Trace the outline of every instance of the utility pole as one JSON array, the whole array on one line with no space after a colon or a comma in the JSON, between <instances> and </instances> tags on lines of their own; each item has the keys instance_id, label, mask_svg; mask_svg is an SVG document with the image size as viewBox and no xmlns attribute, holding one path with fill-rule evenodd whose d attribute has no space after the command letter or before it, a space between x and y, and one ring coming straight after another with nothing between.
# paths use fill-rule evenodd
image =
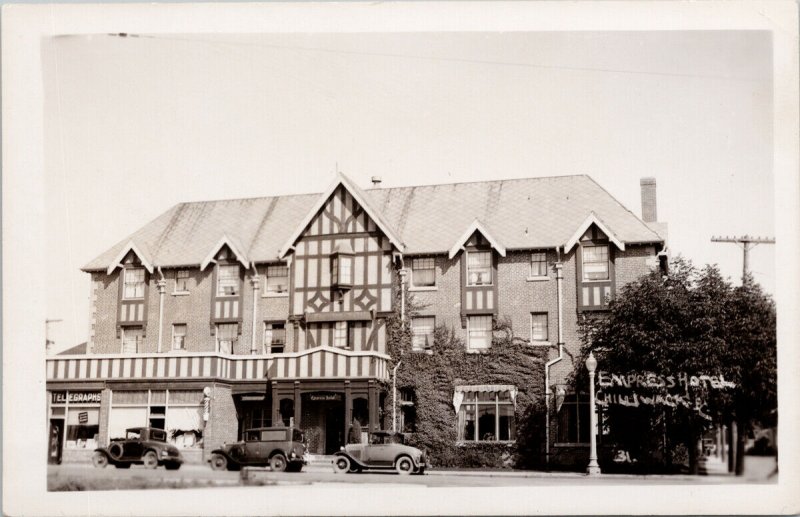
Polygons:
<instances>
[{"instance_id":1,"label":"utility pole","mask_svg":"<svg viewBox=\"0 0 800 517\"><path fill-rule=\"evenodd\" d=\"M745 283L748 271L749 261L749 250L759 244L775 244L775 239L767 237L754 237L746 235L739 237L712 237L711 242L730 243L734 243L741 246L743 250L742 284ZM738 429L737 420L733 420L727 428L724 425L722 431L725 435L728 448L728 472L737 472L737 464L743 460L740 457L744 451L741 438L738 434L742 431Z\"/></svg>"},{"instance_id":2,"label":"utility pole","mask_svg":"<svg viewBox=\"0 0 800 517\"><path fill-rule=\"evenodd\" d=\"M711 242L734 243L741 246L743 250L743 265L742 282L744 283L748 271L749 259L749 250L759 244L775 244L775 239L767 237L754 237L747 235L739 237L712 237Z\"/></svg>"}]
</instances>

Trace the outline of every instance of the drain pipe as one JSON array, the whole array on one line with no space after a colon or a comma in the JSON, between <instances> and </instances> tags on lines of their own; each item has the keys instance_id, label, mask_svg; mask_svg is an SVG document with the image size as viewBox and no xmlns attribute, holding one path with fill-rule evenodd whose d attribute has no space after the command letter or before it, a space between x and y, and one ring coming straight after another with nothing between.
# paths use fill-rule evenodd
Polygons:
<instances>
[{"instance_id":1,"label":"drain pipe","mask_svg":"<svg viewBox=\"0 0 800 517\"><path fill-rule=\"evenodd\" d=\"M396 373L398 369L402 362L401 359L394 368L392 374L392 386L393 396L392 400L393 422L393 432L396 432L397 423L396 414L396 407L397 403L396 396L397 398L396 381Z\"/></svg>"},{"instance_id":2,"label":"drain pipe","mask_svg":"<svg viewBox=\"0 0 800 517\"><path fill-rule=\"evenodd\" d=\"M157 266L157 270L161 278L156 283L159 294L159 313L158 336L158 344L157 349L158 353L162 353L163 329L164 297L167 283L160 266Z\"/></svg>"},{"instance_id":3,"label":"drain pipe","mask_svg":"<svg viewBox=\"0 0 800 517\"><path fill-rule=\"evenodd\" d=\"M399 270L401 289L401 321L405 323L405 294L407 277L408 271L404 268Z\"/></svg>"},{"instance_id":4,"label":"drain pipe","mask_svg":"<svg viewBox=\"0 0 800 517\"><path fill-rule=\"evenodd\" d=\"M551 390L549 373L550 367L559 362L563 359L564 346L563 337L563 264L561 260L560 248L556 248L558 255L558 260L555 265L557 285L557 302L558 312L557 316L558 322L558 356L545 364L545 385L546 407L546 464L549 469L551 451L550 437L550 418L552 390Z\"/></svg>"},{"instance_id":5,"label":"drain pipe","mask_svg":"<svg viewBox=\"0 0 800 517\"><path fill-rule=\"evenodd\" d=\"M260 286L259 275L255 263L252 263L253 274L252 274L250 279L253 291L253 311L251 333L251 344L250 351L251 355L257 354L256 342L257 328L256 330L258 309L258 293Z\"/></svg>"}]
</instances>

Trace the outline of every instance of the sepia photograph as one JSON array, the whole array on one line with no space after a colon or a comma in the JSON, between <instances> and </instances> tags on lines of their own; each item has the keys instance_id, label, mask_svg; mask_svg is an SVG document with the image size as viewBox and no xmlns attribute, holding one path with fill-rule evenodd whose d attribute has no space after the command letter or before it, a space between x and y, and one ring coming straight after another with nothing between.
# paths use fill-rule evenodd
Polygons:
<instances>
[{"instance_id":1,"label":"sepia photograph","mask_svg":"<svg viewBox=\"0 0 800 517\"><path fill-rule=\"evenodd\" d=\"M329 4L109 6L8 6L4 11L4 454L19 455L32 482L4 481L4 494L20 490L11 513L107 515L329 515L601 513L795 513L799 502L786 488L797 480L796 410L786 406L796 396L794 324L797 239L797 99L785 97L797 71L797 30L739 4L707 4L681 17L662 14L663 28L641 21L640 2L625 4L632 23L604 24L614 9L591 3L570 8L594 23L554 14L545 3L454 4ZM796 21L796 5L778 2L771 8ZM34 127L9 136L20 118ZM21 304L12 295L32 280ZM2 477L14 476L7 456ZM712 7L727 15L711 22Z\"/></svg>"}]
</instances>

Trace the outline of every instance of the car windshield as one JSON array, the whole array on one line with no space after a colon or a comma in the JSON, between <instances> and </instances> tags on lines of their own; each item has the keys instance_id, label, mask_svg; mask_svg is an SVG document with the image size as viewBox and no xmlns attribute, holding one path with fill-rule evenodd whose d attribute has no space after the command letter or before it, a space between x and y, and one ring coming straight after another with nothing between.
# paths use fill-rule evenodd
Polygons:
<instances>
[{"instance_id":1,"label":"car windshield","mask_svg":"<svg viewBox=\"0 0 800 517\"><path fill-rule=\"evenodd\" d=\"M301 442L301 444L304 440L304 437L302 432L298 430L293 430L293 433L292 440L296 442Z\"/></svg>"},{"instance_id":2,"label":"car windshield","mask_svg":"<svg viewBox=\"0 0 800 517\"><path fill-rule=\"evenodd\" d=\"M404 444L403 436L401 434L381 433L373 433L370 437L370 444L374 445L391 444Z\"/></svg>"}]
</instances>

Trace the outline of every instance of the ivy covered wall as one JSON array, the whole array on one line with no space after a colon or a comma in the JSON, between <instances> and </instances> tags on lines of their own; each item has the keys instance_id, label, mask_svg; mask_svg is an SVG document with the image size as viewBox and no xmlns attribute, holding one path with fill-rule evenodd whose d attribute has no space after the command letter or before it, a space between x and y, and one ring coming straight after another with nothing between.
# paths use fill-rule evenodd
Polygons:
<instances>
[{"instance_id":1,"label":"ivy covered wall","mask_svg":"<svg viewBox=\"0 0 800 517\"><path fill-rule=\"evenodd\" d=\"M387 324L389 352L392 357L391 368L403 361L397 371L396 384L399 399L401 389L413 390L416 427L415 432L408 434L409 444L427 451L431 467L451 467L537 468L544 464L545 422L545 395L544 367L548 348L532 346L526 341L515 337L510 323L501 317L495 324L491 349L480 353L467 352L465 342L454 333L452 328L440 326L435 329L433 348L427 352L412 351L412 337L409 317L403 323L397 313L389 318ZM518 390L515 407L516 441L512 443L471 442L457 443L458 420L453 403L454 388L459 385L498 384L514 385ZM392 428L392 391L390 382L384 408L385 427ZM406 305L410 308L407 316L414 316L414 301L410 297ZM397 410L399 423L400 403L398 399Z\"/></svg>"}]
</instances>

